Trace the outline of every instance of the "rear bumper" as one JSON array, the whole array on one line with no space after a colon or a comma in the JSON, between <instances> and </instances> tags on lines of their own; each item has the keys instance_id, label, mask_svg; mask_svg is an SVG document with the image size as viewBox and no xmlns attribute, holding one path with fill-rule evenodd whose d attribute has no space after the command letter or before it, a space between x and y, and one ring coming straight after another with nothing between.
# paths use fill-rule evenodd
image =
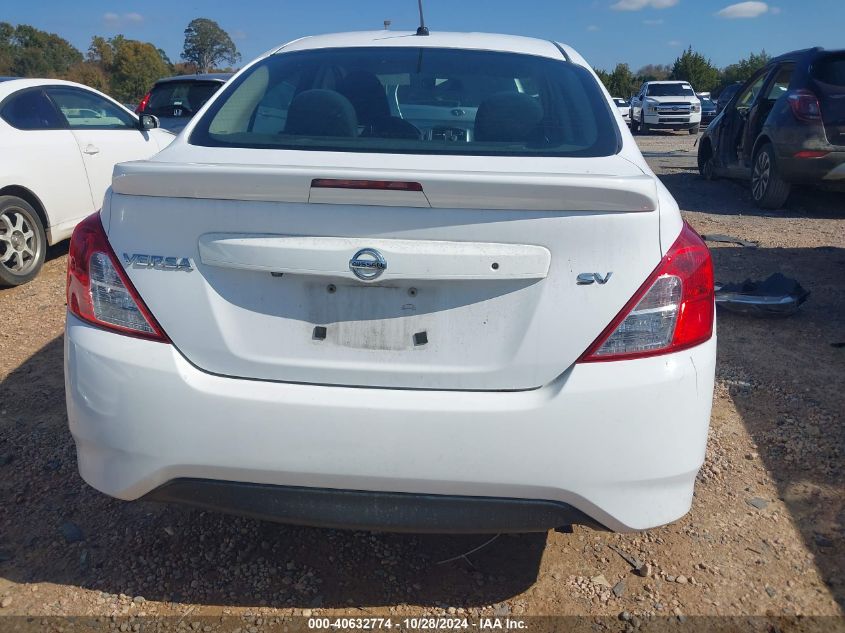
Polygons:
<instances>
[{"instance_id":1,"label":"rear bumper","mask_svg":"<svg viewBox=\"0 0 845 633\"><path fill-rule=\"evenodd\" d=\"M291 524L333 528L404 532L496 533L546 531L551 526L584 524L601 527L580 511L565 503L539 500L381 492L284 486L198 479L176 479L146 494L145 500L181 503L205 509Z\"/></svg>"},{"instance_id":2,"label":"rear bumper","mask_svg":"<svg viewBox=\"0 0 845 633\"><path fill-rule=\"evenodd\" d=\"M832 151L823 157L819 158L791 158L794 153L790 151L786 156L778 156L778 164L783 178L791 182L800 183L816 183L820 181L830 182L832 184L845 184L845 151Z\"/></svg>"},{"instance_id":3,"label":"rear bumper","mask_svg":"<svg viewBox=\"0 0 845 633\"><path fill-rule=\"evenodd\" d=\"M703 462L713 389L716 337L699 347L665 356L627 361L576 365L543 389L517 392L461 392L335 387L235 379L207 374L190 365L173 346L112 334L68 316L65 341L65 372L69 424L76 443L80 474L92 487L124 500L138 499L169 483L187 479L365 493L364 511L319 521L296 505L284 512L258 512L230 503L207 502L204 506L288 521L352 527L391 528L391 521L369 519L383 515L380 493L486 498L486 503L498 500L548 502L558 509L514 525L516 529L551 528L571 507L614 531L645 529L673 521L689 511L696 473ZM392 528L413 530L414 515L423 529L466 532L477 517L447 516L462 504L449 502L434 525L425 525L420 513L395 521ZM153 495L180 498L200 493L176 494L175 483ZM280 507L262 492L258 506ZM478 521L477 529L505 529Z\"/></svg>"}]
</instances>

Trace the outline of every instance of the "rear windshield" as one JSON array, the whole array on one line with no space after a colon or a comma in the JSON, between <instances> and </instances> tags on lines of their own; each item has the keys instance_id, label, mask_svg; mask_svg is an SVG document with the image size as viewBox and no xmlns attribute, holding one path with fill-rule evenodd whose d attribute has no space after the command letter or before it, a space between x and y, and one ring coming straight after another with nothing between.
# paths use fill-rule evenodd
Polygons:
<instances>
[{"instance_id":1,"label":"rear windshield","mask_svg":"<svg viewBox=\"0 0 845 633\"><path fill-rule=\"evenodd\" d=\"M646 96L695 96L694 92L690 86L686 84L653 84L648 86Z\"/></svg>"},{"instance_id":2,"label":"rear windshield","mask_svg":"<svg viewBox=\"0 0 845 633\"><path fill-rule=\"evenodd\" d=\"M170 81L159 83L152 89L149 101L143 113L166 117L190 117L198 111L223 84L219 82L199 81Z\"/></svg>"},{"instance_id":3,"label":"rear windshield","mask_svg":"<svg viewBox=\"0 0 845 633\"><path fill-rule=\"evenodd\" d=\"M823 57L814 63L812 71L813 77L818 81L827 84L841 87L845 87L845 53L840 53Z\"/></svg>"},{"instance_id":4,"label":"rear windshield","mask_svg":"<svg viewBox=\"0 0 845 633\"><path fill-rule=\"evenodd\" d=\"M493 155L607 156L618 152L619 134L610 107L588 69L567 62L527 55L456 49L379 47L324 49L276 54L256 64L227 87L194 129L189 142L202 146L395 153Z\"/></svg>"}]
</instances>

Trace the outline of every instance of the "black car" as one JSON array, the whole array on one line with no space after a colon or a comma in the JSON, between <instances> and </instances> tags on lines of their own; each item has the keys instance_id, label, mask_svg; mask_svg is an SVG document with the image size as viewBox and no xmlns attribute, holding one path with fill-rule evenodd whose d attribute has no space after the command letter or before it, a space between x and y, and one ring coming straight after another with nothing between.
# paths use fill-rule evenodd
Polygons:
<instances>
[{"instance_id":1,"label":"black car","mask_svg":"<svg viewBox=\"0 0 845 633\"><path fill-rule=\"evenodd\" d=\"M701 127L707 127L712 120L714 120L717 114L717 107L715 102L709 97L699 97L701 104Z\"/></svg>"},{"instance_id":2,"label":"black car","mask_svg":"<svg viewBox=\"0 0 845 633\"><path fill-rule=\"evenodd\" d=\"M720 176L750 180L753 201L762 208L779 208L786 202L793 184L822 184L845 189L845 50L835 51L814 48L790 53L775 58L743 84L725 108L703 134L698 148L698 169L707 180Z\"/></svg>"},{"instance_id":3,"label":"black car","mask_svg":"<svg viewBox=\"0 0 845 633\"><path fill-rule=\"evenodd\" d=\"M205 74L185 75L159 79L150 91L142 100L135 111L139 114L152 114L159 118L161 127L173 132L181 131L190 119L232 75L232 73L209 73Z\"/></svg>"}]
</instances>

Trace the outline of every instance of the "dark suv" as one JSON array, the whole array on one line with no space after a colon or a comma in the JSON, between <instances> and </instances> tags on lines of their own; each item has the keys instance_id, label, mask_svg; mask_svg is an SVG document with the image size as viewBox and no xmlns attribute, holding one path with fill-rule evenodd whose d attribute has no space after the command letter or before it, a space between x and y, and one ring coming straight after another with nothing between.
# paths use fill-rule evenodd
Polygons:
<instances>
[{"instance_id":1,"label":"dark suv","mask_svg":"<svg viewBox=\"0 0 845 633\"><path fill-rule=\"evenodd\" d=\"M158 117L162 128L178 133L215 92L221 88L233 73L207 73L203 74L175 76L158 80L150 91L142 100L136 109L136 113L151 114Z\"/></svg>"},{"instance_id":2,"label":"dark suv","mask_svg":"<svg viewBox=\"0 0 845 633\"><path fill-rule=\"evenodd\" d=\"M787 200L792 184L826 184L838 189L845 188L845 51L830 51L814 48L778 56L746 81L702 136L698 152L698 170L707 180L722 176L750 180L753 200L758 206L772 209L781 207Z\"/></svg>"}]
</instances>

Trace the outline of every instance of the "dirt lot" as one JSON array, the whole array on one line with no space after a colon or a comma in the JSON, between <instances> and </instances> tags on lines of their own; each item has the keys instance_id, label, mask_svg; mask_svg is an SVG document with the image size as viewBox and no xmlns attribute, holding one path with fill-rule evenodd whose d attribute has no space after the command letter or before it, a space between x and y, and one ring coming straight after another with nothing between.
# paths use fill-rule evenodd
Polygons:
<instances>
[{"instance_id":1,"label":"dirt lot","mask_svg":"<svg viewBox=\"0 0 845 633\"><path fill-rule=\"evenodd\" d=\"M691 513L673 525L638 534L617 535L576 527L573 532L500 537L469 557L442 563L484 543L488 537L386 535L289 527L174 507L116 502L87 487L77 475L73 443L66 427L62 371L62 340L66 246L53 249L42 275L30 286L0 291L0 614L53 615L173 615L185 617L231 614L265 618L285 614L580 614L616 616L624 612L641 620L651 615L843 615L845 595L845 348L845 195L800 192L787 212L763 213L752 206L746 186L730 182L704 183L695 172L693 136L669 134L639 140L653 167L677 199L687 220L701 233L727 233L760 243L759 249L712 245L718 280L736 281L780 271L797 279L813 293L799 314L777 321L720 314L717 383L709 445ZM637 576L615 548L649 563L649 577ZM842 620L830 619L828 630L842 626Z\"/></svg>"}]
</instances>

